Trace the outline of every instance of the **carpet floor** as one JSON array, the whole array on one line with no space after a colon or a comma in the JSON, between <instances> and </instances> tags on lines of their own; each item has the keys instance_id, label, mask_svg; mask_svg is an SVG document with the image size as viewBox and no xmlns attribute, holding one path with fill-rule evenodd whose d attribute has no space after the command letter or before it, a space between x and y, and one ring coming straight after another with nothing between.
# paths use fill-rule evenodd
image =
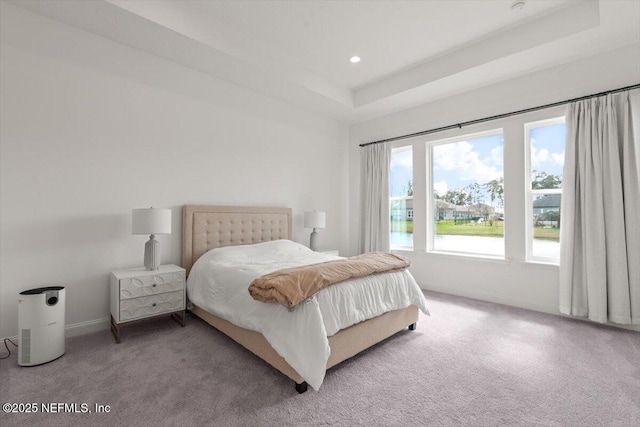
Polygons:
<instances>
[{"instance_id":1,"label":"carpet floor","mask_svg":"<svg viewBox=\"0 0 640 427\"><path fill-rule=\"evenodd\" d=\"M137 323L123 329L122 344L116 345L108 330L67 339L65 356L51 363L29 368L17 366L15 351L8 360L0 360L0 403L76 403L79 412L84 402L92 412L8 414L0 413L1 426L46 426L69 425L94 426L159 426L172 425L255 426L313 425L424 426L640 426L640 333L445 294L425 292L431 316L421 315L416 331L404 331L328 371L322 389L297 395L293 382L196 317L189 315L185 329L165 318ZM109 405L110 412L96 413L94 404Z\"/></svg>"}]
</instances>

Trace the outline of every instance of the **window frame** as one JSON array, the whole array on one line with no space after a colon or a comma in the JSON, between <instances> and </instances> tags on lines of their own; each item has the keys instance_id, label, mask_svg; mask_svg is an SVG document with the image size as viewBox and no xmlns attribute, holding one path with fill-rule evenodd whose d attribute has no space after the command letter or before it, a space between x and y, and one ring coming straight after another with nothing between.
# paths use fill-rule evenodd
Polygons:
<instances>
[{"instance_id":1,"label":"window frame","mask_svg":"<svg viewBox=\"0 0 640 427\"><path fill-rule=\"evenodd\" d=\"M505 178L504 159L504 126L491 129L438 139L431 141L425 141L426 147L426 186L427 190L426 205L426 252L432 254L440 254L458 256L462 256L500 260L506 260L506 226L503 232L503 251L501 255L462 251L451 251L434 248L435 231L435 218L433 192L434 192L434 172L433 161L434 157L433 152L434 147L458 142L466 140L492 136L501 135L503 139L503 167L502 171L503 175L503 183ZM504 222L506 225L507 217L503 211Z\"/></svg>"},{"instance_id":2,"label":"window frame","mask_svg":"<svg viewBox=\"0 0 640 427\"><path fill-rule=\"evenodd\" d=\"M544 189L532 190L531 170L531 148L530 133L532 129L562 124L567 124L565 115L556 117L524 123L524 137L525 151L524 155L525 191L525 262L536 262L557 265L559 265L559 258L554 258L538 256L533 255L533 239L534 230L532 217L533 207L533 196L540 195L563 194L563 189ZM563 186L564 184L564 176L563 178Z\"/></svg>"}]
</instances>

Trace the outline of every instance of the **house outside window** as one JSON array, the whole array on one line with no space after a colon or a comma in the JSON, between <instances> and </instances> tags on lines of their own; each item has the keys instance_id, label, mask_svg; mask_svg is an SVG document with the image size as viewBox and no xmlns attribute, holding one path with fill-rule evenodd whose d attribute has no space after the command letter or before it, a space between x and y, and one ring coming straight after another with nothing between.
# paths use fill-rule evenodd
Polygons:
<instances>
[{"instance_id":1,"label":"house outside window","mask_svg":"<svg viewBox=\"0 0 640 427\"><path fill-rule=\"evenodd\" d=\"M394 148L391 153L389 180L390 208L390 243L391 249L413 250L413 154L411 146Z\"/></svg>"},{"instance_id":2,"label":"house outside window","mask_svg":"<svg viewBox=\"0 0 640 427\"><path fill-rule=\"evenodd\" d=\"M565 141L566 135L566 129L564 117L549 119L525 124L527 194L526 198L527 226L527 250L526 254L527 260L555 263L559 263L560 243L560 221Z\"/></svg>"}]
</instances>

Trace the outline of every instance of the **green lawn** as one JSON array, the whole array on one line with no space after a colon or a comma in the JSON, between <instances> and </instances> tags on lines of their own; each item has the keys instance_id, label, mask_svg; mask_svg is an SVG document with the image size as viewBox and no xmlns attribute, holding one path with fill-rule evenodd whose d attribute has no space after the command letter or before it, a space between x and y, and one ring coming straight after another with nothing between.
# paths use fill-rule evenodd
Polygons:
<instances>
[{"instance_id":1,"label":"green lawn","mask_svg":"<svg viewBox=\"0 0 640 427\"><path fill-rule=\"evenodd\" d=\"M534 227L534 239L541 239L559 241L560 237L560 229L558 228Z\"/></svg>"},{"instance_id":2,"label":"green lawn","mask_svg":"<svg viewBox=\"0 0 640 427\"><path fill-rule=\"evenodd\" d=\"M391 233L392 232L396 232L413 233L413 221L404 221L392 220L390 224Z\"/></svg>"},{"instance_id":3,"label":"green lawn","mask_svg":"<svg viewBox=\"0 0 640 427\"><path fill-rule=\"evenodd\" d=\"M476 236L499 237L504 237L503 221L495 221L493 226L489 225L489 222L479 223L472 222L464 224L455 224L453 220L442 220L436 222L436 233L439 235L459 235Z\"/></svg>"},{"instance_id":4,"label":"green lawn","mask_svg":"<svg viewBox=\"0 0 640 427\"><path fill-rule=\"evenodd\" d=\"M480 223L455 224L453 220L436 221L436 233L439 235L460 235L475 236L504 237L504 222L500 221L496 221L492 227L488 222ZM559 228L534 227L534 238L559 241ZM391 232L400 232L413 233L413 221L391 221Z\"/></svg>"}]
</instances>

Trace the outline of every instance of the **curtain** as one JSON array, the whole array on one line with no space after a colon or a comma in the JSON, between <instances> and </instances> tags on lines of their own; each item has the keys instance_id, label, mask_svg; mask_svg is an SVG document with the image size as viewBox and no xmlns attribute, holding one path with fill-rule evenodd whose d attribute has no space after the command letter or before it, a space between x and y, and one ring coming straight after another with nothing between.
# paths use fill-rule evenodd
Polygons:
<instances>
[{"instance_id":1,"label":"curtain","mask_svg":"<svg viewBox=\"0 0 640 427\"><path fill-rule=\"evenodd\" d=\"M560 311L565 314L587 317L591 320L603 323L609 321L622 324L640 324L640 125L640 91L636 90L571 103L566 117L567 135L565 155L563 193L561 207L560 291Z\"/></svg>"},{"instance_id":2,"label":"curtain","mask_svg":"<svg viewBox=\"0 0 640 427\"><path fill-rule=\"evenodd\" d=\"M390 248L389 237L389 224L390 220L389 205L389 183L390 149L387 143L370 144L362 148L363 182L362 231L361 242L362 252L379 251L389 252Z\"/></svg>"}]
</instances>

